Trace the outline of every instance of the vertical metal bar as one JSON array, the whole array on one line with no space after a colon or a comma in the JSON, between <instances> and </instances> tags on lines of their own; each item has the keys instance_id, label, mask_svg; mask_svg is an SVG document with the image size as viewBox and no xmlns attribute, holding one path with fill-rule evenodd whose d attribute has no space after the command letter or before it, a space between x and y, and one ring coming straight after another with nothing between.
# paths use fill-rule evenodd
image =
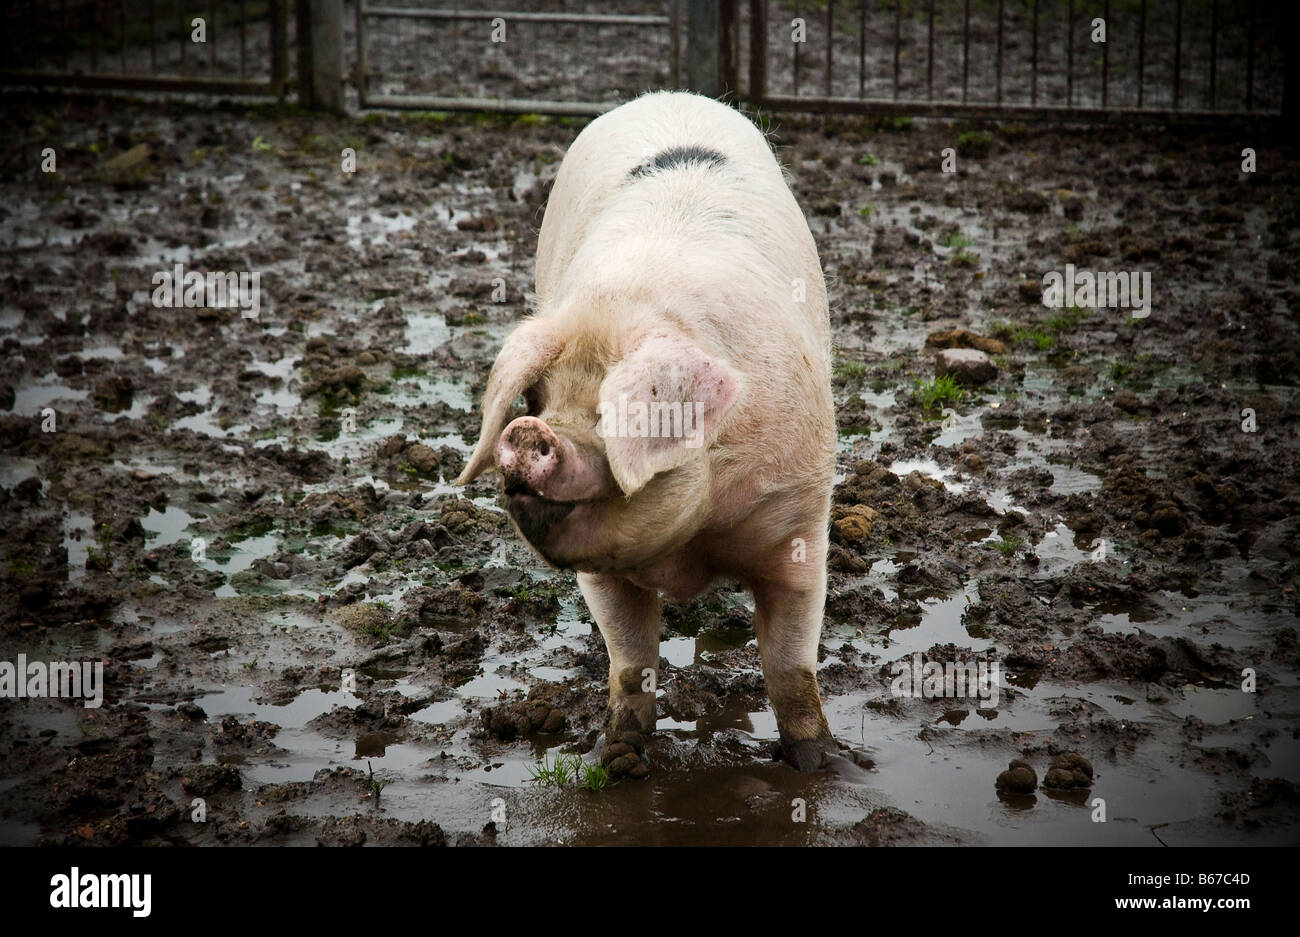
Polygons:
<instances>
[{"instance_id":1,"label":"vertical metal bar","mask_svg":"<svg viewBox=\"0 0 1300 937\"><path fill-rule=\"evenodd\" d=\"M288 81L289 66L287 0L269 0L268 13L270 20L271 48L271 87L273 95L283 98Z\"/></svg>"},{"instance_id":2,"label":"vertical metal bar","mask_svg":"<svg viewBox=\"0 0 1300 937\"><path fill-rule=\"evenodd\" d=\"M898 100L900 87L901 29L901 2L896 0L895 5L894 55L893 90L894 99Z\"/></svg>"},{"instance_id":3,"label":"vertical metal bar","mask_svg":"<svg viewBox=\"0 0 1300 937\"><path fill-rule=\"evenodd\" d=\"M829 98L832 94L832 57L834 18L833 14L834 8L834 0L827 0L826 17L826 40L825 77L824 81L825 95Z\"/></svg>"},{"instance_id":4,"label":"vertical metal bar","mask_svg":"<svg viewBox=\"0 0 1300 937\"><path fill-rule=\"evenodd\" d=\"M1069 0L1067 14L1067 107L1072 107L1073 103L1072 95L1074 74L1073 69L1074 46L1073 42L1074 20L1074 0Z\"/></svg>"},{"instance_id":5,"label":"vertical metal bar","mask_svg":"<svg viewBox=\"0 0 1300 937\"><path fill-rule=\"evenodd\" d=\"M1139 109L1143 106L1144 90L1145 42L1147 0L1141 0L1140 9L1139 37L1138 48L1138 98L1137 105Z\"/></svg>"},{"instance_id":6,"label":"vertical metal bar","mask_svg":"<svg viewBox=\"0 0 1300 937\"><path fill-rule=\"evenodd\" d=\"M859 66L859 98L865 98L865 62L866 40L866 0L858 0L859 24L859 46L858 50Z\"/></svg>"},{"instance_id":7,"label":"vertical metal bar","mask_svg":"<svg viewBox=\"0 0 1300 937\"><path fill-rule=\"evenodd\" d=\"M215 28L215 4L213 4L208 13L205 34L209 51L210 72L215 76L216 72L216 44L217 36Z\"/></svg>"},{"instance_id":8,"label":"vertical metal bar","mask_svg":"<svg viewBox=\"0 0 1300 937\"><path fill-rule=\"evenodd\" d=\"M179 37L180 65L183 67L185 60L186 44L188 40L188 25L185 18L185 14L182 9L180 15L181 27Z\"/></svg>"},{"instance_id":9,"label":"vertical metal bar","mask_svg":"<svg viewBox=\"0 0 1300 937\"><path fill-rule=\"evenodd\" d=\"M1032 0L1033 10L1032 44L1031 61L1031 105L1036 105L1038 85L1038 30L1039 13L1038 0Z\"/></svg>"},{"instance_id":10,"label":"vertical metal bar","mask_svg":"<svg viewBox=\"0 0 1300 937\"><path fill-rule=\"evenodd\" d=\"M246 23L245 25L246 13L245 0L239 0L239 36L240 50L239 69L240 79L246 78Z\"/></svg>"},{"instance_id":11,"label":"vertical metal bar","mask_svg":"<svg viewBox=\"0 0 1300 937\"><path fill-rule=\"evenodd\" d=\"M928 9L928 29L927 86L927 100L933 101L934 40L935 0L929 0Z\"/></svg>"},{"instance_id":12,"label":"vertical metal bar","mask_svg":"<svg viewBox=\"0 0 1300 937\"><path fill-rule=\"evenodd\" d=\"M751 0L750 78L750 95L754 102L761 104L766 96L768 19L767 10L767 0Z\"/></svg>"},{"instance_id":13,"label":"vertical metal bar","mask_svg":"<svg viewBox=\"0 0 1300 937\"><path fill-rule=\"evenodd\" d=\"M1172 106L1176 111L1180 106L1181 37L1182 29L1182 13L1183 5L1182 0L1177 0L1176 5L1175 34L1175 49L1173 83L1173 97Z\"/></svg>"},{"instance_id":14,"label":"vertical metal bar","mask_svg":"<svg viewBox=\"0 0 1300 937\"><path fill-rule=\"evenodd\" d=\"M119 50L120 72L126 74L126 30L125 7L125 0L119 0L118 7L119 15L118 22L120 32L119 41Z\"/></svg>"},{"instance_id":15,"label":"vertical metal bar","mask_svg":"<svg viewBox=\"0 0 1300 937\"><path fill-rule=\"evenodd\" d=\"M150 40L150 75L157 75L156 22L156 0L149 0L149 18Z\"/></svg>"},{"instance_id":16,"label":"vertical metal bar","mask_svg":"<svg viewBox=\"0 0 1300 937\"><path fill-rule=\"evenodd\" d=\"M962 97L962 102L966 104L968 89L969 49L970 7L970 0L964 0L963 45Z\"/></svg>"},{"instance_id":17,"label":"vertical metal bar","mask_svg":"<svg viewBox=\"0 0 1300 937\"><path fill-rule=\"evenodd\" d=\"M799 89L800 55L800 47L802 43L793 42L793 95L798 97ZM799 0L795 0L794 7L794 15L795 19L800 19L800 5Z\"/></svg>"},{"instance_id":18,"label":"vertical metal bar","mask_svg":"<svg viewBox=\"0 0 1300 937\"><path fill-rule=\"evenodd\" d=\"M1246 107L1247 111L1253 110L1253 82L1254 76L1256 8L1255 0L1250 0L1249 10L1247 58L1247 74ZM1290 41L1294 42L1296 37L1292 36ZM1287 55L1293 55L1295 52L1289 51Z\"/></svg>"},{"instance_id":19,"label":"vertical metal bar","mask_svg":"<svg viewBox=\"0 0 1300 937\"><path fill-rule=\"evenodd\" d=\"M1001 105L1003 97L1003 34L1004 0L998 0L997 44L996 61L996 102Z\"/></svg>"},{"instance_id":20,"label":"vertical metal bar","mask_svg":"<svg viewBox=\"0 0 1300 937\"><path fill-rule=\"evenodd\" d=\"M62 66L64 72L69 72L69 58L70 38L71 32L68 27L67 6L67 0L61 0L61 24L63 36L62 49Z\"/></svg>"},{"instance_id":21,"label":"vertical metal bar","mask_svg":"<svg viewBox=\"0 0 1300 937\"><path fill-rule=\"evenodd\" d=\"M99 8L97 4L94 4L91 11L92 19L91 23L92 35L91 60L91 72L94 73L98 71L98 55L100 40L99 17Z\"/></svg>"},{"instance_id":22,"label":"vertical metal bar","mask_svg":"<svg viewBox=\"0 0 1300 937\"><path fill-rule=\"evenodd\" d=\"M669 28L670 82L672 88L676 89L680 87L680 8L681 0L672 0L671 7ZM755 38L751 35L751 95L752 91L754 48ZM760 47L765 50L765 32ZM358 0L362 4L365 0Z\"/></svg>"},{"instance_id":23,"label":"vertical metal bar","mask_svg":"<svg viewBox=\"0 0 1300 937\"><path fill-rule=\"evenodd\" d=\"M1217 0L1212 0L1211 9L1210 61L1209 86L1209 107L1212 111L1215 107L1216 93L1217 49Z\"/></svg>"},{"instance_id":24,"label":"vertical metal bar","mask_svg":"<svg viewBox=\"0 0 1300 937\"><path fill-rule=\"evenodd\" d=\"M356 15L356 46L358 103L360 108L366 108L368 97L368 79L369 73L367 51L368 38L366 28L366 0L357 0ZM674 1L674 11L677 6Z\"/></svg>"},{"instance_id":25,"label":"vertical metal bar","mask_svg":"<svg viewBox=\"0 0 1300 937\"><path fill-rule=\"evenodd\" d=\"M1102 43L1103 62L1102 67L1102 108L1106 108L1108 104L1108 60L1110 21L1110 0L1105 0L1103 17L1104 27L1107 32L1106 37L1107 41Z\"/></svg>"},{"instance_id":26,"label":"vertical metal bar","mask_svg":"<svg viewBox=\"0 0 1300 937\"><path fill-rule=\"evenodd\" d=\"M737 0L720 0L719 19L719 74L722 93L735 96L738 86L738 52L737 31L738 27ZM599 29L593 25L593 31Z\"/></svg>"}]
</instances>

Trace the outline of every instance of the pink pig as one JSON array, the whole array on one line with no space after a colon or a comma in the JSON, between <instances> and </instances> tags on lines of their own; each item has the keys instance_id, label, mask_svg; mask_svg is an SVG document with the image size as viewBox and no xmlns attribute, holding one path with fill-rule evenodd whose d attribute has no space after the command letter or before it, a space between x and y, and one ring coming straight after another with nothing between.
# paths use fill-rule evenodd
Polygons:
<instances>
[{"instance_id":1,"label":"pink pig","mask_svg":"<svg viewBox=\"0 0 1300 937\"><path fill-rule=\"evenodd\" d=\"M713 100L686 93L652 93L596 118L574 141L559 170L541 228L536 266L537 313L507 337L485 388L481 436L458 485L495 466L503 477L506 506L521 535L549 564L577 571L579 585L607 645L612 668L604 761L613 775L645 776L645 745L654 728L662 594L683 602L721 579L739 580L754 592L756 635L785 760L803 771L828 766L839 752L823 714L815 670L826 586L825 565L836 434L830 383L827 297L814 239L762 134L742 114ZM528 414L511 419L511 404L523 394Z\"/></svg>"}]
</instances>

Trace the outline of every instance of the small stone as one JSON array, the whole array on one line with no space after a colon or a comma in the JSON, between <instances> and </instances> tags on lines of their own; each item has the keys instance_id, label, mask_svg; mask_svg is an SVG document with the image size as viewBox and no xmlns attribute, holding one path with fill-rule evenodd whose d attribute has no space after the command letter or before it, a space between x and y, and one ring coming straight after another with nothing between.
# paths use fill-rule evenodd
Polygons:
<instances>
[{"instance_id":1,"label":"small stone","mask_svg":"<svg viewBox=\"0 0 1300 937\"><path fill-rule=\"evenodd\" d=\"M942 349L935 358L935 373L937 377L952 375L962 384L971 385L981 385L997 378L998 370L986 353L978 350L965 348Z\"/></svg>"}]
</instances>

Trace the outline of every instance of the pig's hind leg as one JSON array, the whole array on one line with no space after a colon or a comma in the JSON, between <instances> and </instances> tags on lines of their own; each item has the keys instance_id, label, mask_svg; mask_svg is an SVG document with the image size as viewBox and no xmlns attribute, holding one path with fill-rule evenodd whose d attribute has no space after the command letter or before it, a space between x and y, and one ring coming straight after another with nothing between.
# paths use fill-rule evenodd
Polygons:
<instances>
[{"instance_id":1,"label":"pig's hind leg","mask_svg":"<svg viewBox=\"0 0 1300 937\"><path fill-rule=\"evenodd\" d=\"M656 693L658 674L661 603L657 592L643 589L620 577L583 573L578 576L579 586L607 645L610 662L609 687L609 708L606 726L606 745L601 757L611 776L640 778L648 775L648 766L642 757L656 722Z\"/></svg>"},{"instance_id":2,"label":"pig's hind leg","mask_svg":"<svg viewBox=\"0 0 1300 937\"><path fill-rule=\"evenodd\" d=\"M795 585L768 580L754 584L755 610L755 629L767 687L778 725L781 757L799 771L810 771L832 766L829 762L841 750L830 731L822 709L816 674L817 655L825 596L825 573L811 581Z\"/></svg>"}]
</instances>

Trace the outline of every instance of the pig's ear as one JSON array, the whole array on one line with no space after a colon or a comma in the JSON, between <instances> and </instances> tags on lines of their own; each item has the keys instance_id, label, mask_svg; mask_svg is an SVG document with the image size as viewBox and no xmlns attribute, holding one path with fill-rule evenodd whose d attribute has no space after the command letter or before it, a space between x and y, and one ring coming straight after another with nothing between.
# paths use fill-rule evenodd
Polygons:
<instances>
[{"instance_id":1,"label":"pig's ear","mask_svg":"<svg viewBox=\"0 0 1300 937\"><path fill-rule=\"evenodd\" d=\"M627 497L640 490L654 475L676 468L715 439L723 419L737 401L741 388L740 376L729 364L712 357L680 334L655 334L640 341L606 376L599 391L607 460L612 474ZM651 404L667 405L670 413L684 415L673 435L643 435L634 416L639 404L649 414ZM664 426L660 417L647 415L645 426L651 433ZM628 413L627 426L622 425L622 413Z\"/></svg>"},{"instance_id":2,"label":"pig's ear","mask_svg":"<svg viewBox=\"0 0 1300 937\"><path fill-rule=\"evenodd\" d=\"M533 384L562 350L564 342L543 319L530 319L517 328L505 341L490 372L484 396L482 422L478 441L468 463L454 484L466 485L491 465L498 440L505 426L508 412L514 399Z\"/></svg>"}]
</instances>

